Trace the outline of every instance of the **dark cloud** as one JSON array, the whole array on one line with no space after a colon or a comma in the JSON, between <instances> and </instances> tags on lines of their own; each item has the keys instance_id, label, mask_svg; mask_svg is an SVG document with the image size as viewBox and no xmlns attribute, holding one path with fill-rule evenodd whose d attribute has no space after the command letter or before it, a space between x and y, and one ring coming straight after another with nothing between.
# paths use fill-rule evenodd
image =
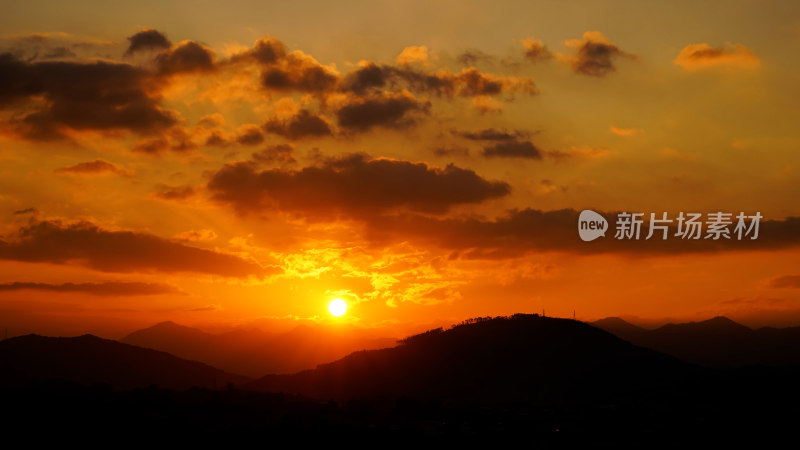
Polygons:
<instances>
[{"instance_id":1,"label":"dark cloud","mask_svg":"<svg viewBox=\"0 0 800 450\"><path fill-rule=\"evenodd\" d=\"M213 131L208 137L205 142L205 146L226 147L232 144L231 142L223 136L217 131ZM146 153L152 153L151 151Z\"/></svg>"},{"instance_id":2,"label":"dark cloud","mask_svg":"<svg viewBox=\"0 0 800 450\"><path fill-rule=\"evenodd\" d=\"M79 163L72 166L65 167L53 170L57 173L68 174L87 175L110 174L126 175L129 173L126 170L112 163L102 160L95 160L91 161Z\"/></svg>"},{"instance_id":3,"label":"dark cloud","mask_svg":"<svg viewBox=\"0 0 800 450\"><path fill-rule=\"evenodd\" d=\"M192 140L192 136L184 129L180 127L174 127L163 132L160 137L149 139L144 139L136 142L132 148L133 151L152 155L157 155L169 150L180 153L190 151L197 148L197 144Z\"/></svg>"},{"instance_id":4,"label":"dark cloud","mask_svg":"<svg viewBox=\"0 0 800 450\"><path fill-rule=\"evenodd\" d=\"M260 151L252 154L252 159L256 162L270 164L276 163L285 164L293 164L297 162L293 154L294 149L291 145L283 144L271 145Z\"/></svg>"},{"instance_id":5,"label":"dark cloud","mask_svg":"<svg viewBox=\"0 0 800 450\"><path fill-rule=\"evenodd\" d=\"M205 47L193 41L186 41L174 48L159 54L156 58L156 62L159 72L163 74L191 73L192 72L210 72L216 70L213 53Z\"/></svg>"},{"instance_id":6,"label":"dark cloud","mask_svg":"<svg viewBox=\"0 0 800 450\"><path fill-rule=\"evenodd\" d=\"M156 195L160 198L167 200L185 200L195 195L196 193L195 188L191 186L176 186L158 185Z\"/></svg>"},{"instance_id":7,"label":"dark cloud","mask_svg":"<svg viewBox=\"0 0 800 450\"><path fill-rule=\"evenodd\" d=\"M618 47L610 42L600 32L585 32L582 39L566 41L568 46L575 48L575 54L569 57L563 59L572 69L576 73L592 76L601 77L616 70L614 63L615 60L621 57L630 58L634 58L633 56L623 51Z\"/></svg>"},{"instance_id":8,"label":"dark cloud","mask_svg":"<svg viewBox=\"0 0 800 450\"><path fill-rule=\"evenodd\" d=\"M716 240L709 239L689 240L675 237L675 226L669 228L669 239L663 240L659 231L650 239L645 239L648 233L648 222L643 223L641 239L615 239L616 213L601 213L608 221L610 228L605 237L589 242L580 240L577 230L579 211L569 209L546 211L531 209L511 210L505 215L492 219L473 217L439 218L410 214L395 217L377 216L371 218L369 236L377 242L386 241L410 241L423 245L453 250L452 257L486 259L515 257L530 253L551 251L584 254L616 253L638 256L735 251L744 251L785 248L800 245L800 218L792 217L780 220L761 221L759 239L730 240L726 239Z\"/></svg>"},{"instance_id":9,"label":"dark cloud","mask_svg":"<svg viewBox=\"0 0 800 450\"><path fill-rule=\"evenodd\" d=\"M286 47L280 40L270 37L259 39L254 45L253 48L241 53L232 56L231 61L235 63L240 62L254 61L266 65L271 65L279 62L285 59L287 55Z\"/></svg>"},{"instance_id":10,"label":"dark cloud","mask_svg":"<svg viewBox=\"0 0 800 450\"><path fill-rule=\"evenodd\" d=\"M341 107L336 113L339 126L345 129L353 131L366 131L374 127L395 128L404 128L415 123L419 115L429 114L430 103L419 101L409 94L402 94L376 95L357 99Z\"/></svg>"},{"instance_id":11,"label":"dark cloud","mask_svg":"<svg viewBox=\"0 0 800 450\"><path fill-rule=\"evenodd\" d=\"M800 288L800 275L789 275L777 277L769 281L769 287L776 288Z\"/></svg>"},{"instance_id":12,"label":"dark cloud","mask_svg":"<svg viewBox=\"0 0 800 450\"><path fill-rule=\"evenodd\" d=\"M261 86L268 91L289 92L304 92L325 95L336 91L340 80L339 74L332 69L324 66L310 56L300 51L287 52L286 47L280 40L273 38L265 38L256 42L252 48L234 55L222 64L242 64L257 63L261 68Z\"/></svg>"},{"instance_id":13,"label":"dark cloud","mask_svg":"<svg viewBox=\"0 0 800 450\"><path fill-rule=\"evenodd\" d=\"M527 137L531 134L530 133L522 130L515 130L509 131L504 129L500 130L491 128L474 131L455 131L452 133L470 140L487 141L511 141Z\"/></svg>"},{"instance_id":14,"label":"dark cloud","mask_svg":"<svg viewBox=\"0 0 800 450\"><path fill-rule=\"evenodd\" d=\"M494 63L495 59L494 57L480 50L476 49L468 49L463 52L456 57L456 61L462 65L469 67L475 66L481 63L489 64Z\"/></svg>"},{"instance_id":15,"label":"dark cloud","mask_svg":"<svg viewBox=\"0 0 800 450\"><path fill-rule=\"evenodd\" d=\"M484 147L482 154L483 156L491 158L497 157L516 158L542 159L542 151L529 141L524 141L512 140L510 141L502 141L490 146Z\"/></svg>"},{"instance_id":16,"label":"dark cloud","mask_svg":"<svg viewBox=\"0 0 800 450\"><path fill-rule=\"evenodd\" d=\"M127 38L130 43L125 53L127 55L131 55L137 52L142 51L164 50L171 48L171 43L163 33L153 29L145 29Z\"/></svg>"},{"instance_id":17,"label":"dark cloud","mask_svg":"<svg viewBox=\"0 0 800 450\"><path fill-rule=\"evenodd\" d=\"M451 164L444 168L431 167L424 163L385 159L374 159L362 154L357 154L326 160L321 164L296 170L273 169L261 171L252 163L235 163L226 165L210 179L208 186L215 200L232 206L241 213L259 211L269 207L310 217L343 215L355 217L362 217L399 209L432 213L443 213L454 205L479 202L508 195L510 186L503 182L486 180L470 170L459 168Z\"/></svg>"},{"instance_id":18,"label":"dark cloud","mask_svg":"<svg viewBox=\"0 0 800 450\"><path fill-rule=\"evenodd\" d=\"M34 214L34 215L39 213L38 209L34 208L30 207L32 208L27 208L19 210L14 211L12 215L21 215Z\"/></svg>"},{"instance_id":19,"label":"dark cloud","mask_svg":"<svg viewBox=\"0 0 800 450\"><path fill-rule=\"evenodd\" d=\"M64 293L78 293L104 297L133 296L172 294L180 293L181 291L170 285L155 283L133 282L108 281L96 283L65 283L59 284L24 282L16 282L0 284L0 292L11 292L21 290L33 290Z\"/></svg>"},{"instance_id":20,"label":"dark cloud","mask_svg":"<svg viewBox=\"0 0 800 450\"><path fill-rule=\"evenodd\" d=\"M449 97L460 96L464 97L485 96L493 96L518 92L533 94L537 92L533 79L498 76L484 73L473 67L463 69L460 73L452 73L445 71L440 71L436 73L429 73L405 66L401 67L368 63L347 76L344 83L344 89L361 95L385 88L407 88L413 91L443 97Z\"/></svg>"},{"instance_id":21,"label":"dark cloud","mask_svg":"<svg viewBox=\"0 0 800 450\"><path fill-rule=\"evenodd\" d=\"M247 124L239 128L239 132L235 139L238 144L245 145L256 145L260 144L264 141L264 137L262 133L260 128L256 125L252 124Z\"/></svg>"},{"instance_id":22,"label":"dark cloud","mask_svg":"<svg viewBox=\"0 0 800 450\"><path fill-rule=\"evenodd\" d=\"M438 147L433 150L433 152L436 156L445 157L459 156L464 157L469 156L469 150L465 147Z\"/></svg>"},{"instance_id":23,"label":"dark cloud","mask_svg":"<svg viewBox=\"0 0 800 450\"><path fill-rule=\"evenodd\" d=\"M274 118L269 120L265 123L264 128L267 132L280 135L293 140L309 137L319 137L331 135L332 131L328 122L324 117L317 115L306 109L301 109L298 113L286 119L280 119Z\"/></svg>"},{"instance_id":24,"label":"dark cloud","mask_svg":"<svg viewBox=\"0 0 800 450\"><path fill-rule=\"evenodd\" d=\"M154 133L177 124L173 113L161 109L158 97L150 93L152 81L147 72L142 69L126 64L103 61L85 62L61 61L24 62L8 54L2 54L0 58L0 109L24 105L27 112L18 116L12 123L18 132L30 138L49 139L62 137L62 128L78 130L128 130L142 134Z\"/></svg>"},{"instance_id":25,"label":"dark cloud","mask_svg":"<svg viewBox=\"0 0 800 450\"><path fill-rule=\"evenodd\" d=\"M316 93L328 93L334 90L339 82L339 76L309 56L294 51L274 65L268 66L262 74L261 83L267 90L282 91L294 91Z\"/></svg>"},{"instance_id":26,"label":"dark cloud","mask_svg":"<svg viewBox=\"0 0 800 450\"><path fill-rule=\"evenodd\" d=\"M92 223L84 221L68 224L57 221L41 221L21 228L14 237L0 240L0 260L62 264L74 263L105 272L192 272L232 277L263 276L275 270L235 256L180 244L149 234L130 231L112 231L103 229Z\"/></svg>"},{"instance_id":27,"label":"dark cloud","mask_svg":"<svg viewBox=\"0 0 800 450\"><path fill-rule=\"evenodd\" d=\"M132 150L136 152L144 153L149 154L156 154L161 153L169 149L170 145L166 139L162 138L156 138L152 139L148 139L137 142L133 147Z\"/></svg>"},{"instance_id":28,"label":"dark cloud","mask_svg":"<svg viewBox=\"0 0 800 450\"><path fill-rule=\"evenodd\" d=\"M382 88L395 81L395 74L400 70L391 66L385 65L378 65L374 63L369 63L364 66L347 75L345 82L345 89L359 94L363 94L374 88Z\"/></svg>"},{"instance_id":29,"label":"dark cloud","mask_svg":"<svg viewBox=\"0 0 800 450\"><path fill-rule=\"evenodd\" d=\"M66 33L58 32L54 33L41 33L26 35L8 35L0 36L0 48L5 49L1 52L7 52L27 62L32 62L37 60L58 59L69 59L83 57L96 57L102 55L112 58L109 53L118 51L118 43L106 40L88 39Z\"/></svg>"}]
</instances>

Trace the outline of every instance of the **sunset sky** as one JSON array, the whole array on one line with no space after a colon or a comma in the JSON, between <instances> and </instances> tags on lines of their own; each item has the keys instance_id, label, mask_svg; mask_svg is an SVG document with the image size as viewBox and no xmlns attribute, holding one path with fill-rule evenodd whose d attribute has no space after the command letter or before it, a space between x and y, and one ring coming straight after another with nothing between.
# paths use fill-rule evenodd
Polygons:
<instances>
[{"instance_id":1,"label":"sunset sky","mask_svg":"<svg viewBox=\"0 0 800 450\"><path fill-rule=\"evenodd\" d=\"M531 312L589 320L615 315L648 321L703 319L722 314L752 326L800 325L800 43L800 4L792 1L666 2L448 1L296 2L163 2L5 2L0 20L0 290L0 326L11 333L96 334L113 338L164 319L214 330L246 325L286 330L299 323L346 323L399 335L470 317ZM577 216L584 209L662 214L727 212L763 215L759 238L754 241L618 241L612 234L591 243L578 239ZM328 313L328 303L343 298L349 309L339 319Z\"/></svg>"}]
</instances>

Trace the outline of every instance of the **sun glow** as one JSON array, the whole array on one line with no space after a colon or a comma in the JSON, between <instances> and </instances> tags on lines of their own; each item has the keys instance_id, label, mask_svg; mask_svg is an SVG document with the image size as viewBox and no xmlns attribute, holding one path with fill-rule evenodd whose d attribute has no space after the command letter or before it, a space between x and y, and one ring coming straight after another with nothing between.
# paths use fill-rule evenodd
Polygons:
<instances>
[{"instance_id":1,"label":"sun glow","mask_svg":"<svg viewBox=\"0 0 800 450\"><path fill-rule=\"evenodd\" d=\"M328 306L329 312L334 316L338 317L342 316L346 313L347 309L347 303L343 300L338 298L331 301Z\"/></svg>"}]
</instances>

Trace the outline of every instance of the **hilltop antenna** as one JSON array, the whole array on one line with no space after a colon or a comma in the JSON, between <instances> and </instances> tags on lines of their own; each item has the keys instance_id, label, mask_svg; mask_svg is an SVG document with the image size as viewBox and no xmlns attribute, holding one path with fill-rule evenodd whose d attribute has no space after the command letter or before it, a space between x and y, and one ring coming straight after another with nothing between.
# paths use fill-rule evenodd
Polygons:
<instances>
[{"instance_id":1,"label":"hilltop antenna","mask_svg":"<svg viewBox=\"0 0 800 450\"><path fill-rule=\"evenodd\" d=\"M545 309L543 307L542 313L542 317L546 317L545 313Z\"/></svg>"}]
</instances>

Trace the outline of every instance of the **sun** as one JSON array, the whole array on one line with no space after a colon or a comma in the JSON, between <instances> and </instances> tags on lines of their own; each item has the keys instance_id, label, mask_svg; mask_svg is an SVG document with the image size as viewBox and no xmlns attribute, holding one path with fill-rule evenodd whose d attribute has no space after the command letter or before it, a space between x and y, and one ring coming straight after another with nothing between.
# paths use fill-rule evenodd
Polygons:
<instances>
[{"instance_id":1,"label":"sun","mask_svg":"<svg viewBox=\"0 0 800 450\"><path fill-rule=\"evenodd\" d=\"M339 317L345 314L347 310L347 303L343 300L338 298L331 301L328 306L329 312L334 316Z\"/></svg>"}]
</instances>

